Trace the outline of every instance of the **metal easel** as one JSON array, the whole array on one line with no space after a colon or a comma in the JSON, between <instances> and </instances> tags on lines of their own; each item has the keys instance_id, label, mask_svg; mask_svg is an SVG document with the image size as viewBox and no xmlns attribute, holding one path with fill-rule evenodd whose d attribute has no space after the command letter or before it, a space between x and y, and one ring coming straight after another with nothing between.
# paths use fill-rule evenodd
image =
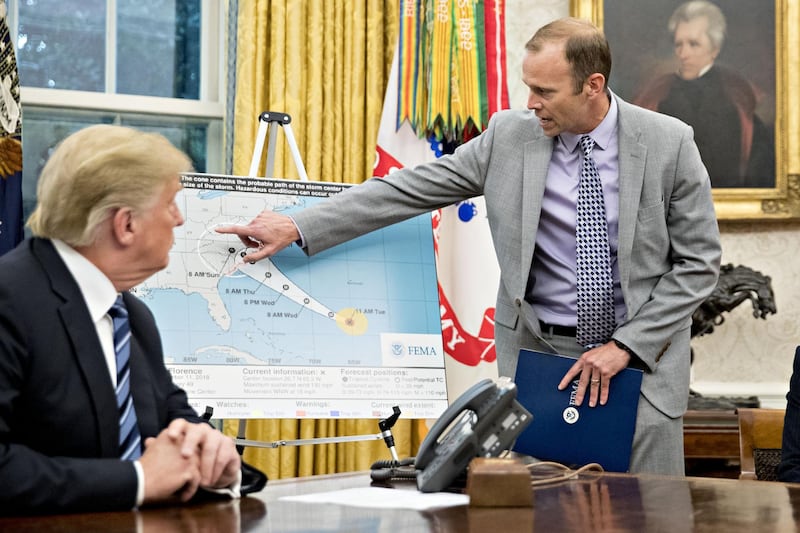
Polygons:
<instances>
[{"instance_id":1,"label":"metal easel","mask_svg":"<svg viewBox=\"0 0 800 533\"><path fill-rule=\"evenodd\" d=\"M267 157L264 177L272 179L274 174L274 160L278 126L283 129L296 167L302 181L309 181L306 170L291 128L291 117L287 113L264 111L259 116L259 125L249 172L250 177L257 177L268 132L269 134ZM267 442L245 439L247 419L239 419L237 437L234 441L241 456L245 446L267 448L276 448L284 446L295 446L311 444L318 444L337 443L383 439L388 447L394 461L399 462L391 429L397 421L401 412L398 406L394 406L392 415L377 422L381 433L349 436L327 437Z\"/></svg>"},{"instance_id":2,"label":"metal easel","mask_svg":"<svg viewBox=\"0 0 800 533\"><path fill-rule=\"evenodd\" d=\"M302 181L308 181L308 177L291 128L291 116L285 113L266 111L259 115L259 126L248 176L254 177L258 176L258 172L262 157L263 148L269 131L269 139L265 177L273 179L274 167L275 148L278 131L276 127L270 128L270 126L281 126L284 132L298 172Z\"/></svg>"},{"instance_id":3,"label":"metal easel","mask_svg":"<svg viewBox=\"0 0 800 533\"><path fill-rule=\"evenodd\" d=\"M387 446L395 463L400 463L391 429L398 419L401 412L398 406L393 406L393 415L379 420L378 425L381 432L374 434L369 434L346 436L312 438L306 439L282 440L269 442L244 439L244 430L246 426L246 419L240 420L239 425L239 434L235 440L236 447L241 456L246 446L264 448L277 448L285 446L295 446L317 444L340 443L383 439Z\"/></svg>"}]
</instances>

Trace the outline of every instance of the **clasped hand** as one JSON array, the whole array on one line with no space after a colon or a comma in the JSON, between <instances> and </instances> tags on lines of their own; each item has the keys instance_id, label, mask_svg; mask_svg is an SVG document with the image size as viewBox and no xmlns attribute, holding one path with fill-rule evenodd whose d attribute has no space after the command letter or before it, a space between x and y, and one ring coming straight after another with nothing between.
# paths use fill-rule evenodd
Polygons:
<instances>
[{"instance_id":1,"label":"clasped hand","mask_svg":"<svg viewBox=\"0 0 800 533\"><path fill-rule=\"evenodd\" d=\"M140 460L144 472L145 482L144 503L162 502L176 499L182 502L188 501L200 487L217 489L228 487L237 480L241 466L241 460L232 439L224 435L207 424L190 422L183 419L176 419L156 437L145 440L145 450Z\"/></svg>"}]
</instances>

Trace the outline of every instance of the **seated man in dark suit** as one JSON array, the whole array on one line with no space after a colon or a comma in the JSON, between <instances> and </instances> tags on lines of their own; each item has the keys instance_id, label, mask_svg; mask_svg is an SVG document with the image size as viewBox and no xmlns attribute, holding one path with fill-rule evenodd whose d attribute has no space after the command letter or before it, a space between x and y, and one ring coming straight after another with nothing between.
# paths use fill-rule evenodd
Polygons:
<instances>
[{"instance_id":1,"label":"seated man in dark suit","mask_svg":"<svg viewBox=\"0 0 800 533\"><path fill-rule=\"evenodd\" d=\"M166 266L175 228L184 222L174 198L181 187L179 173L192 169L189 159L161 136L116 126L100 125L80 130L60 143L39 176L37 207L27 222L34 236L0 258L0 485L0 514L43 512L126 510L143 504L188 501L201 487L238 496L242 464L232 440L205 423L188 404L185 392L174 384L164 364L161 343L153 316L140 300L126 292Z\"/></svg>"},{"instance_id":2,"label":"seated man in dark suit","mask_svg":"<svg viewBox=\"0 0 800 533\"><path fill-rule=\"evenodd\" d=\"M790 381L790 389L787 395L787 401L783 432L782 443L781 461L778 468L778 480L786 482L800 482L800 345L796 349L793 366L793 371Z\"/></svg>"}]
</instances>

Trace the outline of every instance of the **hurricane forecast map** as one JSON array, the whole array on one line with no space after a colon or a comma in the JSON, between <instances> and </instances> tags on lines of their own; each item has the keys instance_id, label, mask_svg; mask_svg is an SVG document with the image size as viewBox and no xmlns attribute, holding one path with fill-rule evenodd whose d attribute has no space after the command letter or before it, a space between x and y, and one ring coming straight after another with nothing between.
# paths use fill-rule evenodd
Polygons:
<instances>
[{"instance_id":1,"label":"hurricane forecast map","mask_svg":"<svg viewBox=\"0 0 800 533\"><path fill-rule=\"evenodd\" d=\"M270 258L255 262L244 262L245 247L236 236L218 234L216 226L247 223L265 208L290 215L348 187L344 184L204 174L185 174L176 200L186 222L177 229L168 267L132 290L153 312L161 333L166 363L176 383L184 389L198 412L211 405L217 418L384 418L397 404L405 417L436 418L445 410L447 401L431 217L423 215L347 242L310 258L295 244Z\"/></svg>"}]
</instances>

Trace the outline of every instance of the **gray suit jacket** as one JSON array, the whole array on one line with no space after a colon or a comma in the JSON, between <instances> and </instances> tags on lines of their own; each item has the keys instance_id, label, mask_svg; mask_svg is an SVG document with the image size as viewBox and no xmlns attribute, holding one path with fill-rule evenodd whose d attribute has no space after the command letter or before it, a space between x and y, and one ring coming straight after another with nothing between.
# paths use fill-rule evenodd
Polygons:
<instances>
[{"instance_id":1,"label":"gray suit jacket","mask_svg":"<svg viewBox=\"0 0 800 533\"><path fill-rule=\"evenodd\" d=\"M655 406L670 417L679 417L686 409L689 385L691 314L716 286L721 252L709 178L696 147L690 127L676 119L636 107L616 97L619 108L619 238L618 261L628 320L619 326L613 336L634 350L647 367L641 392ZM513 377L519 350L541 333L537 316L525 298L553 140L543 134L533 112L512 110L495 113L485 133L459 147L453 155L353 187L326 202L292 215L304 238L309 255L384 226L478 195L485 196L491 232L501 272L495 315L495 335L499 374Z\"/></svg>"}]
</instances>

